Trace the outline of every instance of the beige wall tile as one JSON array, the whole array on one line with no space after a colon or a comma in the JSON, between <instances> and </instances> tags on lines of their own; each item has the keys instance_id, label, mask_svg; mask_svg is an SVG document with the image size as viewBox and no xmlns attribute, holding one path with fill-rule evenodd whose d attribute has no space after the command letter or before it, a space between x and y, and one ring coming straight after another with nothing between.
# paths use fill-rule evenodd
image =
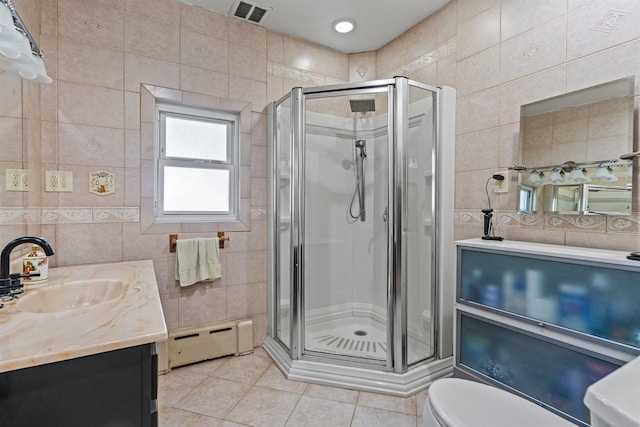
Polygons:
<instances>
[{"instance_id":1,"label":"beige wall tile","mask_svg":"<svg viewBox=\"0 0 640 427\"><path fill-rule=\"evenodd\" d=\"M201 283L186 287L180 288L179 309L179 324L181 328L199 325L203 325L226 320L226 288L217 288L212 285L205 283Z\"/></svg>"},{"instance_id":2,"label":"beige wall tile","mask_svg":"<svg viewBox=\"0 0 640 427\"><path fill-rule=\"evenodd\" d=\"M480 14L464 22L459 19L457 41L457 57L459 61L465 58L488 48L494 46L500 42L500 4L498 3ZM460 6L457 13L460 19Z\"/></svg>"},{"instance_id":3,"label":"beige wall tile","mask_svg":"<svg viewBox=\"0 0 640 427\"><path fill-rule=\"evenodd\" d=\"M266 82L266 52L265 50L243 45L244 44L231 43L229 47L229 72L230 76L254 80L262 82Z\"/></svg>"},{"instance_id":4,"label":"beige wall tile","mask_svg":"<svg viewBox=\"0 0 640 427\"><path fill-rule=\"evenodd\" d=\"M85 165L109 167L122 167L124 164L124 131L119 129L61 123L58 127L59 135L59 162L71 165Z\"/></svg>"},{"instance_id":5,"label":"beige wall tile","mask_svg":"<svg viewBox=\"0 0 640 427\"><path fill-rule=\"evenodd\" d=\"M563 15L549 21L542 25L515 37L502 43L499 64L501 72L501 82L507 82L563 63L566 57L565 36L565 17Z\"/></svg>"},{"instance_id":6,"label":"beige wall tile","mask_svg":"<svg viewBox=\"0 0 640 427\"><path fill-rule=\"evenodd\" d=\"M68 39L75 40L79 43L115 49L122 49L124 45L124 35L123 8L109 7L107 2L102 2L98 0L58 0L58 36Z\"/></svg>"},{"instance_id":7,"label":"beige wall tile","mask_svg":"<svg viewBox=\"0 0 640 427\"><path fill-rule=\"evenodd\" d=\"M182 65L180 75L180 89L192 92L201 92L210 95L228 98L229 94L229 77L227 74L184 65Z\"/></svg>"},{"instance_id":8,"label":"beige wall tile","mask_svg":"<svg viewBox=\"0 0 640 427\"><path fill-rule=\"evenodd\" d=\"M232 44L238 44L264 52L266 52L267 44L267 31L265 28L235 19L229 19L229 42Z\"/></svg>"},{"instance_id":9,"label":"beige wall tile","mask_svg":"<svg viewBox=\"0 0 640 427\"><path fill-rule=\"evenodd\" d=\"M122 261L122 225L117 223L106 223L104 224L60 224L56 226L56 238L55 242L56 262L58 266Z\"/></svg>"},{"instance_id":10,"label":"beige wall tile","mask_svg":"<svg viewBox=\"0 0 640 427\"><path fill-rule=\"evenodd\" d=\"M229 97L245 101L250 102L252 111L261 112L266 108L266 82L263 82L236 77L232 75L229 78Z\"/></svg>"},{"instance_id":11,"label":"beige wall tile","mask_svg":"<svg viewBox=\"0 0 640 427\"><path fill-rule=\"evenodd\" d=\"M58 56L59 62L58 79L63 80L110 88L119 89L123 89L124 73L124 62L122 50L117 50L85 45L87 44L78 44L72 41L64 39L60 39L58 46Z\"/></svg>"},{"instance_id":12,"label":"beige wall tile","mask_svg":"<svg viewBox=\"0 0 640 427\"><path fill-rule=\"evenodd\" d=\"M457 15L458 25L467 21L475 17L493 6L500 1L497 0L457 0Z\"/></svg>"},{"instance_id":13,"label":"beige wall tile","mask_svg":"<svg viewBox=\"0 0 640 427\"><path fill-rule=\"evenodd\" d=\"M0 116L7 116L11 117L22 118L22 80L14 76L4 74L2 77L3 83L0 87L0 95L3 101L0 105Z\"/></svg>"},{"instance_id":14,"label":"beige wall tile","mask_svg":"<svg viewBox=\"0 0 640 427\"><path fill-rule=\"evenodd\" d=\"M58 82L58 121L64 123L69 123L116 128L122 128L124 124L124 114L123 95L122 91L68 82Z\"/></svg>"},{"instance_id":15,"label":"beige wall tile","mask_svg":"<svg viewBox=\"0 0 640 427\"><path fill-rule=\"evenodd\" d=\"M456 171L470 171L489 168L496 169L498 168L500 144L500 132L498 128L492 128L492 129L460 135L456 139L456 151L455 155L456 163Z\"/></svg>"},{"instance_id":16,"label":"beige wall tile","mask_svg":"<svg viewBox=\"0 0 640 427\"><path fill-rule=\"evenodd\" d=\"M15 162L19 163L23 161L22 134L22 119L14 117L4 117L0 116L0 133L3 137L3 145L2 162Z\"/></svg>"},{"instance_id":17,"label":"beige wall tile","mask_svg":"<svg viewBox=\"0 0 640 427\"><path fill-rule=\"evenodd\" d=\"M524 0L504 0L501 4L501 40L505 41L511 38L546 22L551 19L566 14L567 8L567 0L539 0L535 2Z\"/></svg>"},{"instance_id":18,"label":"beige wall tile","mask_svg":"<svg viewBox=\"0 0 640 427\"><path fill-rule=\"evenodd\" d=\"M182 18L181 22L183 30L193 31L223 40L228 40L228 18L220 14L215 13L201 7L181 2L181 9Z\"/></svg>"},{"instance_id":19,"label":"beige wall tile","mask_svg":"<svg viewBox=\"0 0 640 427\"><path fill-rule=\"evenodd\" d=\"M176 22L180 22L180 15L181 3L174 0L124 0L124 7L125 13L135 14L156 20L162 22L175 25Z\"/></svg>"},{"instance_id":20,"label":"beige wall tile","mask_svg":"<svg viewBox=\"0 0 640 427\"><path fill-rule=\"evenodd\" d=\"M225 73L229 72L229 45L227 41L212 37L199 33L183 30L181 34L181 63L184 64Z\"/></svg>"},{"instance_id":21,"label":"beige wall tile","mask_svg":"<svg viewBox=\"0 0 640 427\"><path fill-rule=\"evenodd\" d=\"M457 102L456 121L456 133L461 134L496 127L500 124L500 88L493 88L464 97L458 98Z\"/></svg>"},{"instance_id":22,"label":"beige wall tile","mask_svg":"<svg viewBox=\"0 0 640 427\"><path fill-rule=\"evenodd\" d=\"M267 31L267 60L273 62L281 64L284 63L284 36L280 33L272 31Z\"/></svg>"},{"instance_id":23,"label":"beige wall tile","mask_svg":"<svg viewBox=\"0 0 640 427\"><path fill-rule=\"evenodd\" d=\"M417 58L426 52L434 51L438 46L438 26L433 24L433 19L427 18L406 31L406 32L399 37L404 40L403 46L402 61L404 62L408 62Z\"/></svg>"},{"instance_id":24,"label":"beige wall tile","mask_svg":"<svg viewBox=\"0 0 640 427\"><path fill-rule=\"evenodd\" d=\"M460 97L481 91L496 86L500 83L501 66L500 55L500 46L496 46L469 57L457 62L457 82L456 86L458 96Z\"/></svg>"},{"instance_id":25,"label":"beige wall tile","mask_svg":"<svg viewBox=\"0 0 640 427\"><path fill-rule=\"evenodd\" d=\"M317 49L316 45L303 40L295 39L284 35L283 41L284 49L284 65L290 66L296 68L313 72L317 72L318 68Z\"/></svg>"},{"instance_id":26,"label":"beige wall tile","mask_svg":"<svg viewBox=\"0 0 640 427\"><path fill-rule=\"evenodd\" d=\"M349 55L349 71L348 82L357 82L361 81L374 80L376 76L376 51L372 52L368 52L353 54Z\"/></svg>"},{"instance_id":27,"label":"beige wall tile","mask_svg":"<svg viewBox=\"0 0 640 427\"><path fill-rule=\"evenodd\" d=\"M520 113L520 107L529 103L555 96L564 93L565 88L564 81L565 70L563 65L520 79L504 84L500 86L500 124L504 125L517 122L519 121Z\"/></svg>"},{"instance_id":28,"label":"beige wall tile","mask_svg":"<svg viewBox=\"0 0 640 427\"><path fill-rule=\"evenodd\" d=\"M572 60L636 39L640 36L640 2L633 0L610 0L608 1L598 1L590 3L584 7L571 11L568 16L567 45L567 59Z\"/></svg>"},{"instance_id":29,"label":"beige wall tile","mask_svg":"<svg viewBox=\"0 0 640 427\"><path fill-rule=\"evenodd\" d=\"M635 84L635 95L640 94L640 80L638 77L640 66L640 40L636 40L610 49L604 50L596 54L574 61L567 62L566 69L567 92L573 91L603 83L632 75L636 75Z\"/></svg>"},{"instance_id":30,"label":"beige wall tile","mask_svg":"<svg viewBox=\"0 0 640 427\"><path fill-rule=\"evenodd\" d=\"M349 75L349 55L320 46L317 47L317 57L318 65L317 72L325 76L333 77L344 81L348 81Z\"/></svg>"},{"instance_id":31,"label":"beige wall tile","mask_svg":"<svg viewBox=\"0 0 640 427\"><path fill-rule=\"evenodd\" d=\"M180 62L180 31L178 23L171 25L139 16L126 13L124 19L124 51L131 53L152 57L163 60L178 63Z\"/></svg>"},{"instance_id":32,"label":"beige wall tile","mask_svg":"<svg viewBox=\"0 0 640 427\"><path fill-rule=\"evenodd\" d=\"M439 10L430 18L426 18L433 22L434 20L437 27L437 46L442 45L455 38L457 34L457 0L451 0Z\"/></svg>"},{"instance_id":33,"label":"beige wall tile","mask_svg":"<svg viewBox=\"0 0 640 427\"><path fill-rule=\"evenodd\" d=\"M264 278L266 257L265 252L259 251L230 253L227 258L227 283L229 286L243 284L263 282Z\"/></svg>"}]
</instances>

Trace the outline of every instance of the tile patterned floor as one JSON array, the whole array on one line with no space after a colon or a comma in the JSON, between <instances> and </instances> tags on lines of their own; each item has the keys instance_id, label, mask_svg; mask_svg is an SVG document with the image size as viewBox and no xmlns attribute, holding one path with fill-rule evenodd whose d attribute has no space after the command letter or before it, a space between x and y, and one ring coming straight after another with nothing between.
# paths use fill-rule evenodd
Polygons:
<instances>
[{"instance_id":1,"label":"tile patterned floor","mask_svg":"<svg viewBox=\"0 0 640 427\"><path fill-rule=\"evenodd\" d=\"M421 412L426 396L424 391L408 398L402 398L286 380L262 348L256 348L253 354L237 357L227 357L173 369L170 373L159 376L159 423L161 427L218 427L259 426L274 427L279 426L368 427L385 426L416 427L421 420Z\"/></svg>"}]
</instances>

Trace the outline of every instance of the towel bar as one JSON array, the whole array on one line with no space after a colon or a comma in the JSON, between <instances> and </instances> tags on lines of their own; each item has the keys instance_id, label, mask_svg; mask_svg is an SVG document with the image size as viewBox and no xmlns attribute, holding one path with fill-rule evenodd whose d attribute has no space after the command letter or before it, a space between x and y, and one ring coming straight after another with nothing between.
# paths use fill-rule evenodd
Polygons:
<instances>
[{"instance_id":1,"label":"towel bar","mask_svg":"<svg viewBox=\"0 0 640 427\"><path fill-rule=\"evenodd\" d=\"M176 242L178 239L178 235L176 234L170 234L169 237L169 252L176 252ZM225 236L224 232L218 232L219 244L219 248L222 249L224 248L224 242L230 240L229 236Z\"/></svg>"}]
</instances>

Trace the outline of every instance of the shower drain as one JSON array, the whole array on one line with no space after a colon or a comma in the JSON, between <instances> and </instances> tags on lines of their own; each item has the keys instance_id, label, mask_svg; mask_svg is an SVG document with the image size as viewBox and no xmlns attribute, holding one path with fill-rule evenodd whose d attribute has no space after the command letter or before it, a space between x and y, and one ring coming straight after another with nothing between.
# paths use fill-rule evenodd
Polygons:
<instances>
[{"instance_id":1,"label":"shower drain","mask_svg":"<svg viewBox=\"0 0 640 427\"><path fill-rule=\"evenodd\" d=\"M382 355L386 354L386 345L379 341L349 338L329 334L313 338L316 344L316 349L323 348L327 350L350 353L353 354L364 354L368 356L374 356L378 357ZM357 330L353 332L355 335L360 337L368 335L368 332L363 330Z\"/></svg>"}]
</instances>

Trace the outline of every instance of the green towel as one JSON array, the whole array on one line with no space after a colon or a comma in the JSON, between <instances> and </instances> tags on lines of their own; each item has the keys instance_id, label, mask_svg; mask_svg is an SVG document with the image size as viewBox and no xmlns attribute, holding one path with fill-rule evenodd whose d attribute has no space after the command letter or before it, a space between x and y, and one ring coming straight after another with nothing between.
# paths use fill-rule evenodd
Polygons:
<instances>
[{"instance_id":1,"label":"green towel","mask_svg":"<svg viewBox=\"0 0 640 427\"><path fill-rule=\"evenodd\" d=\"M176 268L175 279L180 281L180 286L185 287L201 281L212 280L221 277L221 269L219 253L219 238L210 238L180 239L176 240Z\"/></svg>"}]
</instances>

